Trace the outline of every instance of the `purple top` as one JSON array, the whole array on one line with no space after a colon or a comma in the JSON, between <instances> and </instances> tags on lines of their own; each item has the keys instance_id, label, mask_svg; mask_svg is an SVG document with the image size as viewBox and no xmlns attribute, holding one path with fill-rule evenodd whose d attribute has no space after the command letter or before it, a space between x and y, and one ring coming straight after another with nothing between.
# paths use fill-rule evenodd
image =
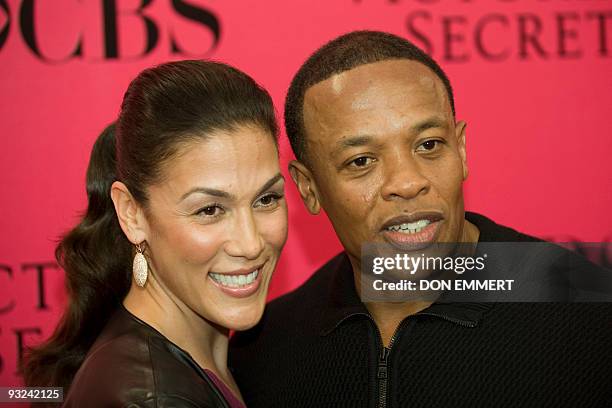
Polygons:
<instances>
[{"instance_id":1,"label":"purple top","mask_svg":"<svg viewBox=\"0 0 612 408\"><path fill-rule=\"evenodd\" d=\"M209 377L214 383L225 399L229 404L230 408L246 408L245 406L233 393L224 383L224 382L217 377L213 372L207 369L203 369Z\"/></svg>"}]
</instances>

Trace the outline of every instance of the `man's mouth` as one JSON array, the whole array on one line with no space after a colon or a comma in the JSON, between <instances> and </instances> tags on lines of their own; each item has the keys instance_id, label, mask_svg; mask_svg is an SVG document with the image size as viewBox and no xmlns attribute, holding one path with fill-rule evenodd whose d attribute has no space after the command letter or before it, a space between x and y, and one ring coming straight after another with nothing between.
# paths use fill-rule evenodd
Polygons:
<instances>
[{"instance_id":1,"label":"man's mouth","mask_svg":"<svg viewBox=\"0 0 612 408\"><path fill-rule=\"evenodd\" d=\"M431 221L427 219L422 219L415 222L409 223L404 223L396 225L393 225L387 228L387 230L396 232L400 232L406 234L413 234L421 232L427 225L431 224Z\"/></svg>"},{"instance_id":2,"label":"man's mouth","mask_svg":"<svg viewBox=\"0 0 612 408\"><path fill-rule=\"evenodd\" d=\"M395 217L385 222L382 228L383 236L385 240L393 245L405 250L414 250L423 248L434 242L438 234L439 228L443 219L442 214L437 212L424 212L422 213L417 213Z\"/></svg>"}]
</instances>

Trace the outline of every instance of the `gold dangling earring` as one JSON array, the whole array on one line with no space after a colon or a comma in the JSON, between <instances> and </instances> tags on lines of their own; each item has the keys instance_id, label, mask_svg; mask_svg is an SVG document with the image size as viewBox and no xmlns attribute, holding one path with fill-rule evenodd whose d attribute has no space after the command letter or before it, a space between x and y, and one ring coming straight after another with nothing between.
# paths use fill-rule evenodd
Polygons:
<instances>
[{"instance_id":1,"label":"gold dangling earring","mask_svg":"<svg viewBox=\"0 0 612 408\"><path fill-rule=\"evenodd\" d=\"M143 254L144 250L141 246L141 244L135 244L137 252L134 258L133 263L133 273L134 279L136 283L139 287L144 287L148 276L148 264L146 259Z\"/></svg>"}]
</instances>

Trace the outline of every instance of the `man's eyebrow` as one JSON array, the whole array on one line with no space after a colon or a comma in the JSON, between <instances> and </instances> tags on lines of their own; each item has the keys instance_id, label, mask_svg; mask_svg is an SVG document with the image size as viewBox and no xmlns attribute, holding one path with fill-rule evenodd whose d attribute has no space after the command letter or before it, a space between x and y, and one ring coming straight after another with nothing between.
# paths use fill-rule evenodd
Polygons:
<instances>
[{"instance_id":1,"label":"man's eyebrow","mask_svg":"<svg viewBox=\"0 0 612 408\"><path fill-rule=\"evenodd\" d=\"M352 147L356 147L363 146L367 145L371 143L373 139L370 135L361 135L359 136L352 136L346 137L342 139L336 143L336 149L334 149L334 155L345 149Z\"/></svg>"},{"instance_id":2,"label":"man's eyebrow","mask_svg":"<svg viewBox=\"0 0 612 408\"><path fill-rule=\"evenodd\" d=\"M447 129L448 125L447 121L441 118L437 117L431 117L415 124L411 126L410 130L414 133L418 134L432 128L438 128Z\"/></svg>"},{"instance_id":3,"label":"man's eyebrow","mask_svg":"<svg viewBox=\"0 0 612 408\"><path fill-rule=\"evenodd\" d=\"M209 195L222 198L233 199L234 197L233 195L225 191L218 189L203 187L195 187L182 195L180 201L182 201L192 194L196 193ZM257 193L256 195L259 195L263 192L268 189L273 185L280 179L284 179L281 173L278 173L275 175L266 182L264 184Z\"/></svg>"}]
</instances>

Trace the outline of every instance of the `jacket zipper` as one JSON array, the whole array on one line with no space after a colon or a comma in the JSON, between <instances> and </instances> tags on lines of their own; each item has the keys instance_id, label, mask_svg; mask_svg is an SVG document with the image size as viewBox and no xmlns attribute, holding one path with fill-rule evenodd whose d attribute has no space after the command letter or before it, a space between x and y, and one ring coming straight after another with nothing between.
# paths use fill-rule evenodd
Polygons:
<instances>
[{"instance_id":1,"label":"jacket zipper","mask_svg":"<svg viewBox=\"0 0 612 408\"><path fill-rule=\"evenodd\" d=\"M378 406L380 408L385 408L386 406L387 391L388 379L388 356L390 352L389 348L383 346L381 352L379 359L377 372L378 386L379 395Z\"/></svg>"},{"instance_id":2,"label":"jacket zipper","mask_svg":"<svg viewBox=\"0 0 612 408\"><path fill-rule=\"evenodd\" d=\"M366 316L373 322L378 334L378 344L382 349L379 358L377 374L379 394L378 404L378 408L386 408L387 404L388 383L389 373L388 358L398 334L409 320L414 316L423 315L437 317L456 324L467 327L475 327L476 323L459 319L452 318L441 314L425 312L421 312L414 315L409 316L402 320L394 332L390 340L388 348L384 346L382 340L382 336L373 318L369 315Z\"/></svg>"},{"instance_id":3,"label":"jacket zipper","mask_svg":"<svg viewBox=\"0 0 612 408\"><path fill-rule=\"evenodd\" d=\"M441 314L426 312L420 312L416 314L409 316L402 320L394 332L389 343L389 347L385 347L382 340L382 336L372 316L365 313L355 313L344 318L335 325L335 329L345 320L349 317L357 315L361 315L365 316L372 322L377 333L377 349L381 349L378 361L377 371L378 389L378 408L386 408L387 404L388 383L389 373L389 356L397 335L403 327L412 317L421 315L437 317L450 322L466 327L475 327L477 323L453 318Z\"/></svg>"},{"instance_id":4,"label":"jacket zipper","mask_svg":"<svg viewBox=\"0 0 612 408\"><path fill-rule=\"evenodd\" d=\"M402 320L395 330L390 340L388 347L385 347L382 341L382 336L373 318L369 314L368 317L373 323L378 335L378 346L382 349L379 358L377 371L378 389L379 392L378 397L378 408L386 408L387 404L387 396L388 386L389 370L388 359L392 348L398 333L409 319L409 316Z\"/></svg>"}]
</instances>

